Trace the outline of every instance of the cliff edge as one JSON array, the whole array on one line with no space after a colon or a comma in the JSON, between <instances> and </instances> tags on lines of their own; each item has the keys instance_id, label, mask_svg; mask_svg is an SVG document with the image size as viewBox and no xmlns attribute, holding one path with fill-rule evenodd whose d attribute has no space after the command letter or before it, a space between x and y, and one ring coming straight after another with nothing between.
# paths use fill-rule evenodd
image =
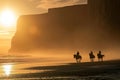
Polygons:
<instances>
[{"instance_id":1,"label":"cliff edge","mask_svg":"<svg viewBox=\"0 0 120 80\"><path fill-rule=\"evenodd\" d=\"M112 46L113 43L116 47L117 46L120 39L119 37L120 27L119 29L120 23L120 10L119 12L120 4L120 0L88 0L88 4L84 5L78 5L70 6L59 8L50 9L49 8L48 13L32 15L24 15L20 16L17 22L17 29L15 34L13 38L12 37L10 52L24 52L33 50L60 49L85 49L101 49L109 47L107 46ZM112 41L112 45L111 43Z\"/></svg>"}]
</instances>

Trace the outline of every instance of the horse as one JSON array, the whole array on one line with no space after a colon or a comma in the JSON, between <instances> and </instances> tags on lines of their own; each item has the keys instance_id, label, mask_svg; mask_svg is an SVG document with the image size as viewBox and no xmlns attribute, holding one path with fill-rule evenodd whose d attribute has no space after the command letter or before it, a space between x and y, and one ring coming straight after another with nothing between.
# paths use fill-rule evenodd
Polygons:
<instances>
[{"instance_id":1,"label":"horse","mask_svg":"<svg viewBox=\"0 0 120 80\"><path fill-rule=\"evenodd\" d=\"M97 53L98 59L98 61L103 61L103 57L106 55L102 55L100 50L98 54Z\"/></svg>"},{"instance_id":2,"label":"horse","mask_svg":"<svg viewBox=\"0 0 120 80\"><path fill-rule=\"evenodd\" d=\"M79 55L79 53L75 54L74 53L74 58L75 58L77 63L80 63L82 59L82 56Z\"/></svg>"}]
</instances>

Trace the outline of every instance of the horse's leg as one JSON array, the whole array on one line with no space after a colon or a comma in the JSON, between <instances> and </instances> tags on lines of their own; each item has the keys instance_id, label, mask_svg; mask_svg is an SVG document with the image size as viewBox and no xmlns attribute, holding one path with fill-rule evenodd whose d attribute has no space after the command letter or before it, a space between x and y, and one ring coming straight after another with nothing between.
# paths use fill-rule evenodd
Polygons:
<instances>
[{"instance_id":1,"label":"horse's leg","mask_svg":"<svg viewBox=\"0 0 120 80\"><path fill-rule=\"evenodd\" d=\"M81 59L79 59L79 64L81 61Z\"/></svg>"},{"instance_id":2,"label":"horse's leg","mask_svg":"<svg viewBox=\"0 0 120 80\"><path fill-rule=\"evenodd\" d=\"M93 61L94 63L94 59L93 57Z\"/></svg>"},{"instance_id":3,"label":"horse's leg","mask_svg":"<svg viewBox=\"0 0 120 80\"><path fill-rule=\"evenodd\" d=\"M90 62L92 62L92 58L90 58Z\"/></svg>"},{"instance_id":4,"label":"horse's leg","mask_svg":"<svg viewBox=\"0 0 120 80\"><path fill-rule=\"evenodd\" d=\"M92 57L92 62L94 62L94 59Z\"/></svg>"},{"instance_id":5,"label":"horse's leg","mask_svg":"<svg viewBox=\"0 0 120 80\"><path fill-rule=\"evenodd\" d=\"M78 59L76 59L76 63L78 63Z\"/></svg>"},{"instance_id":6,"label":"horse's leg","mask_svg":"<svg viewBox=\"0 0 120 80\"><path fill-rule=\"evenodd\" d=\"M98 58L98 62L100 62L100 58Z\"/></svg>"},{"instance_id":7,"label":"horse's leg","mask_svg":"<svg viewBox=\"0 0 120 80\"><path fill-rule=\"evenodd\" d=\"M103 58L101 58L102 63L103 62Z\"/></svg>"},{"instance_id":8,"label":"horse's leg","mask_svg":"<svg viewBox=\"0 0 120 80\"><path fill-rule=\"evenodd\" d=\"M91 62L93 62L93 58L90 58Z\"/></svg>"},{"instance_id":9,"label":"horse's leg","mask_svg":"<svg viewBox=\"0 0 120 80\"><path fill-rule=\"evenodd\" d=\"M77 59L77 63L80 63L80 59Z\"/></svg>"}]
</instances>

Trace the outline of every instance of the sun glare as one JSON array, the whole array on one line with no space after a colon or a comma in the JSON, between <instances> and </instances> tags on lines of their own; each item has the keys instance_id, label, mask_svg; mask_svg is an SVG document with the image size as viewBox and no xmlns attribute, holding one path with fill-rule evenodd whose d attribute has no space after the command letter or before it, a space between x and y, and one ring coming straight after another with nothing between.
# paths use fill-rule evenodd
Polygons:
<instances>
[{"instance_id":1,"label":"sun glare","mask_svg":"<svg viewBox=\"0 0 120 80\"><path fill-rule=\"evenodd\" d=\"M12 69L12 65L10 64L5 64L4 66L3 64L3 69L6 76L9 76L11 72Z\"/></svg>"},{"instance_id":2,"label":"sun glare","mask_svg":"<svg viewBox=\"0 0 120 80\"><path fill-rule=\"evenodd\" d=\"M14 26L15 26L16 22L16 18L15 14L12 10L8 9L3 10L0 14L0 25L3 27L7 27L8 28Z\"/></svg>"}]
</instances>

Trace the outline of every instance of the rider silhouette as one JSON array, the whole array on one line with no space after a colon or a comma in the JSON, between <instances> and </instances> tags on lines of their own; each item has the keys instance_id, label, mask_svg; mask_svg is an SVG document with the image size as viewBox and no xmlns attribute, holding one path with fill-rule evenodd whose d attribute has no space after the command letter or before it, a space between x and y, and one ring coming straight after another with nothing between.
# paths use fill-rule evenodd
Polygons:
<instances>
[{"instance_id":1,"label":"rider silhouette","mask_svg":"<svg viewBox=\"0 0 120 80\"><path fill-rule=\"evenodd\" d=\"M74 54L74 58L75 58L77 63L80 63L82 59L82 57L79 52L78 50L76 54Z\"/></svg>"},{"instance_id":2,"label":"rider silhouette","mask_svg":"<svg viewBox=\"0 0 120 80\"><path fill-rule=\"evenodd\" d=\"M101 52L100 50L97 55L98 59L98 61L103 61L103 58L104 56Z\"/></svg>"},{"instance_id":3,"label":"rider silhouette","mask_svg":"<svg viewBox=\"0 0 120 80\"><path fill-rule=\"evenodd\" d=\"M94 62L95 57L93 53L93 52L92 50L89 54L89 55L91 62Z\"/></svg>"}]
</instances>

